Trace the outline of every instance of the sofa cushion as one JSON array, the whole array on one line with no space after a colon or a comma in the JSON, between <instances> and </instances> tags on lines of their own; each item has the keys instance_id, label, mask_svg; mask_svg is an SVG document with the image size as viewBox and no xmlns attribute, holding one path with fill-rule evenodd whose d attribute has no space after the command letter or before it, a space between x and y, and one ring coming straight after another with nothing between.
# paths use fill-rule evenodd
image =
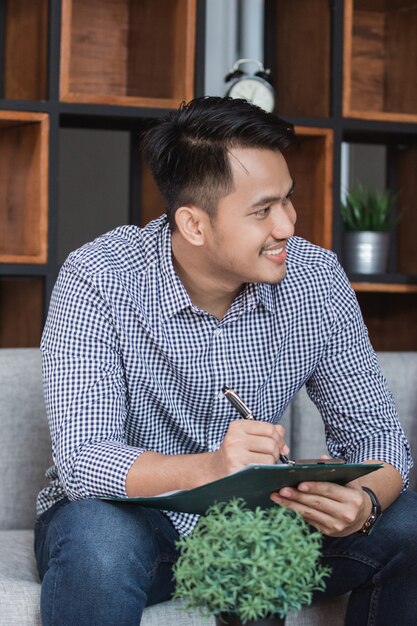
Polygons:
<instances>
[{"instance_id":1,"label":"sofa cushion","mask_svg":"<svg viewBox=\"0 0 417 626\"><path fill-rule=\"evenodd\" d=\"M415 462L415 465L410 473L410 488L417 491L417 387L416 383L417 379L417 352L379 352L377 357L390 389L394 397L399 416L411 447L412 454Z\"/></svg>"},{"instance_id":2,"label":"sofa cushion","mask_svg":"<svg viewBox=\"0 0 417 626\"><path fill-rule=\"evenodd\" d=\"M0 349L0 370L1 390L0 413L1 434L0 441L0 529L28 529L33 527L35 516L35 500L37 494L46 483L45 470L51 463L50 439L44 405L41 375L41 360L40 351L36 349Z\"/></svg>"},{"instance_id":3,"label":"sofa cushion","mask_svg":"<svg viewBox=\"0 0 417 626\"><path fill-rule=\"evenodd\" d=\"M0 622L0 626L40 626L39 602L40 592L40 585L33 550L33 531L27 530L1 530L0 535Z\"/></svg>"}]
</instances>

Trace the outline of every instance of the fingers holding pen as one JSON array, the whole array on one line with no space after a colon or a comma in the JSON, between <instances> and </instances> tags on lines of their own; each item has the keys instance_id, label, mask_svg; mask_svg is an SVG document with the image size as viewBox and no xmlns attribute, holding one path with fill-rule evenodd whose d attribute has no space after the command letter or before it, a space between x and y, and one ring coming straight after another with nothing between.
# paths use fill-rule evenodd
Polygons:
<instances>
[{"instance_id":1,"label":"fingers holding pen","mask_svg":"<svg viewBox=\"0 0 417 626\"><path fill-rule=\"evenodd\" d=\"M223 442L218 452L223 467L227 473L239 470L249 464L275 464L281 455L288 455L289 449L285 442L285 430L283 426L271 424L267 422L257 422L251 410L234 390L225 386L222 391L226 398L244 419L231 422Z\"/></svg>"},{"instance_id":2,"label":"fingers holding pen","mask_svg":"<svg viewBox=\"0 0 417 626\"><path fill-rule=\"evenodd\" d=\"M236 429L245 434L247 438L248 446L252 446L254 452L260 450L260 447L268 447L273 446L276 457L275 461L278 460L280 454L287 454L289 449L285 441L285 428L281 425L275 425L268 422L262 422L250 420L236 420L230 424L229 428Z\"/></svg>"},{"instance_id":3,"label":"fingers holding pen","mask_svg":"<svg viewBox=\"0 0 417 626\"><path fill-rule=\"evenodd\" d=\"M225 474L241 469L250 463L267 464L272 464L276 463L281 454L287 454L289 450L285 442L285 429L281 426L277 426L269 423L250 420L236 420L230 423L228 430L221 446L218 451L222 467L224 468Z\"/></svg>"}]
</instances>

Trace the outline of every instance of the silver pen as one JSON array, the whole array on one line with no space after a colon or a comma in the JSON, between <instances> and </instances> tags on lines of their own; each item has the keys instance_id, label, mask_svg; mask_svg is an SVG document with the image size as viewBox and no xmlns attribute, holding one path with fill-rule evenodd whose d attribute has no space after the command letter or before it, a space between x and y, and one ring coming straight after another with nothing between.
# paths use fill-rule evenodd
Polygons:
<instances>
[{"instance_id":1,"label":"silver pen","mask_svg":"<svg viewBox=\"0 0 417 626\"><path fill-rule=\"evenodd\" d=\"M239 413L244 419L249 419L253 420L256 419L251 409L250 409L233 389L227 387L223 387L222 392L226 398ZM280 454L279 458L282 463L291 465L295 465L295 461L291 460L285 455Z\"/></svg>"}]
</instances>

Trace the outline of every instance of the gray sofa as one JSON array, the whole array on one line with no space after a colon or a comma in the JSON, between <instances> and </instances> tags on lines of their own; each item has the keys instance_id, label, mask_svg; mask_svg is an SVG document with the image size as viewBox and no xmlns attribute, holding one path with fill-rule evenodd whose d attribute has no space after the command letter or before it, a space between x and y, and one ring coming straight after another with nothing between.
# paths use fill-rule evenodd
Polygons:
<instances>
[{"instance_id":1,"label":"gray sofa","mask_svg":"<svg viewBox=\"0 0 417 626\"><path fill-rule=\"evenodd\" d=\"M31 626L40 624L39 609L40 586L33 554L33 532L35 496L44 483L44 471L50 463L50 444L42 394L40 354L37 349L0 349L0 600L0 626ZM413 448L417 450L417 353L379 353L378 358L396 400L402 421ZM323 430L320 417L303 389L293 401L285 417L292 455L299 458L315 456L326 451L323 442ZM143 626L214 626L214 619L206 619L194 613L186 613L177 602L169 602L146 609L142 622ZM288 615L286 626L342 626L346 597L304 608L300 613ZM416 487L416 470L412 476L412 488Z\"/></svg>"}]
</instances>

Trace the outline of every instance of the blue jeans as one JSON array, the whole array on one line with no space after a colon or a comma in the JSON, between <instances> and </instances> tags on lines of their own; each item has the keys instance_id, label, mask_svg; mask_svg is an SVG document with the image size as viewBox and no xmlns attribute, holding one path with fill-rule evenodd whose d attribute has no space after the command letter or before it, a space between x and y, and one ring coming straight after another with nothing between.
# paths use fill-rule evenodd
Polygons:
<instances>
[{"instance_id":1,"label":"blue jeans","mask_svg":"<svg viewBox=\"0 0 417 626\"><path fill-rule=\"evenodd\" d=\"M325 595L336 596L352 590L349 602L345 622L346 626L417 626L417 493L408 491L402 494L389 508L385 510L369 536L354 534L341 539L324 537L323 548L323 562L332 567L332 575L327 581Z\"/></svg>"},{"instance_id":2,"label":"blue jeans","mask_svg":"<svg viewBox=\"0 0 417 626\"><path fill-rule=\"evenodd\" d=\"M145 606L168 600L174 589L172 578L172 565L178 556L175 544L179 537L168 518L159 511L130 504L93 499L70 502L65 498L37 519L35 530L35 552L42 584L41 599L42 626L136 626L140 624L142 612Z\"/></svg>"},{"instance_id":3,"label":"blue jeans","mask_svg":"<svg viewBox=\"0 0 417 626\"><path fill-rule=\"evenodd\" d=\"M35 532L35 548L39 571L42 580L41 611L43 626L74 626L127 626L139 624L144 606L170 599L173 589L171 569L178 555L175 546L178 535L168 518L158 511L131 504L97 500L85 500L74 502L63 500L46 512L37 522ZM405 492L385 511L369 536L353 535L340 539L325 537L323 544L323 562L332 566L332 575L327 581L326 591L316 596L335 596L352 590L346 618L346 626L417 626L417 493Z\"/></svg>"}]
</instances>

